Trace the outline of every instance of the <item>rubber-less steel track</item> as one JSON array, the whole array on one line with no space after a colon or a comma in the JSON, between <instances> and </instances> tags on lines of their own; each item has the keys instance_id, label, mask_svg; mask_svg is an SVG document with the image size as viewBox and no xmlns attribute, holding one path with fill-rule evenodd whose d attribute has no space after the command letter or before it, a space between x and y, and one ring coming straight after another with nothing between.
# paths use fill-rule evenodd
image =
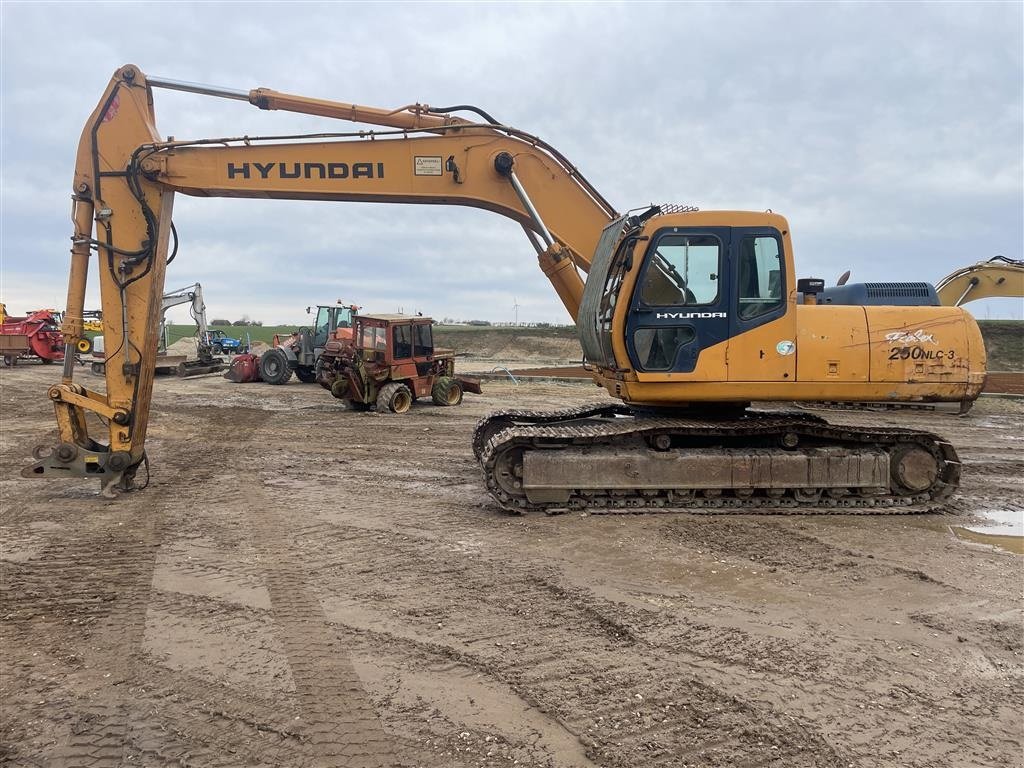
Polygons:
<instances>
[{"instance_id":1,"label":"rubber-less steel track","mask_svg":"<svg viewBox=\"0 0 1024 768\"><path fill-rule=\"evenodd\" d=\"M722 420L633 415L625 405L590 405L558 412L502 411L478 423L474 436L474 448L485 474L489 491L505 509L515 512L538 511L553 513L582 508L595 513L649 512L662 510L693 509L714 513L753 512L760 514L906 514L932 511L957 490L960 474L960 462L953 445L935 434L906 429L835 426L808 414L749 412L740 419ZM895 455L900 451L919 449L934 457L936 476L929 486L913 492L892 479L888 488L856 489L844 488L686 489L686 478L673 479L673 488L638 490L574 488L572 478L566 478L569 501L532 503L514 479L522 473L522 457L527 451L653 445L666 435L673 449L692 447L754 451L795 442L799 446L876 450Z\"/></svg>"}]
</instances>

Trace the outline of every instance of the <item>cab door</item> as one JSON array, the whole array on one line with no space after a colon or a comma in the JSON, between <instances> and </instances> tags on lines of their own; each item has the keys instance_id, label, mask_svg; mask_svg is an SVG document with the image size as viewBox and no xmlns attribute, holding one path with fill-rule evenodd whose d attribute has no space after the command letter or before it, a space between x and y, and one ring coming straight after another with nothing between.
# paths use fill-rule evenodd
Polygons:
<instances>
[{"instance_id":1,"label":"cab door","mask_svg":"<svg viewBox=\"0 0 1024 768\"><path fill-rule=\"evenodd\" d=\"M333 318L333 309L325 306L319 307L315 322L313 344L314 348L321 348L325 346L330 334Z\"/></svg>"},{"instance_id":2,"label":"cab door","mask_svg":"<svg viewBox=\"0 0 1024 768\"><path fill-rule=\"evenodd\" d=\"M658 231L652 236L633 295L627 324L626 345L633 367L640 373L693 374L695 379L706 380L720 378L720 373L697 365L702 351L726 342L729 331L728 308L730 301L729 263L730 229L669 227Z\"/></svg>"},{"instance_id":3,"label":"cab door","mask_svg":"<svg viewBox=\"0 0 1024 768\"><path fill-rule=\"evenodd\" d=\"M732 283L727 356L728 381L796 381L796 343L795 312L787 313L787 282L793 278L785 273L786 262L782 235L773 228L733 228L732 233Z\"/></svg>"}]
</instances>

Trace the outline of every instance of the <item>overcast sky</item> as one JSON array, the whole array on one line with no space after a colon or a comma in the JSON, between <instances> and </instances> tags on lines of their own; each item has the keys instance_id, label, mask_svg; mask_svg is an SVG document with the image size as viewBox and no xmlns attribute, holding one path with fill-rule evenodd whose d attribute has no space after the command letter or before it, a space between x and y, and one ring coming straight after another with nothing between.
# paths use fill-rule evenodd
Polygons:
<instances>
[{"instance_id":1,"label":"overcast sky","mask_svg":"<svg viewBox=\"0 0 1024 768\"><path fill-rule=\"evenodd\" d=\"M937 280L955 268L999 254L1021 259L1024 236L1023 3L640 3L563 4L459 3L22 3L2 1L2 209L0 297L13 312L65 304L74 157L81 129L115 69L130 62L151 75L248 90L257 87L390 108L414 102L476 104L503 122L542 136L569 157L620 211L658 201L693 204L705 209L773 209L791 221L798 273L832 280L849 268L855 280ZM182 248L168 272L167 289L202 282L210 315L235 319L245 313L268 324L305 322L305 306L343 298L375 311L418 310L433 316L511 321L516 302L520 321L569 321L517 223L477 209L317 202L198 199L178 195L174 212ZM262 110L237 102L159 90L155 95L158 130L177 139L351 129L347 123ZM1004 300L969 305L978 317L1022 317L1021 302ZM87 307L99 305L94 273Z\"/></svg>"}]
</instances>

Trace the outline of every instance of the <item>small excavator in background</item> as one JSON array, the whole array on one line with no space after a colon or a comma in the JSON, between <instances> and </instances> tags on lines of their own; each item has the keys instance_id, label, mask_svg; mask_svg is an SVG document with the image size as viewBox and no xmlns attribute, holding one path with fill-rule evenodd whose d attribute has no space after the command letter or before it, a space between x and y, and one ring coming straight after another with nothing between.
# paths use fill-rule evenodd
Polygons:
<instances>
[{"instance_id":1,"label":"small excavator in background","mask_svg":"<svg viewBox=\"0 0 1024 768\"><path fill-rule=\"evenodd\" d=\"M543 271L575 324L593 381L616 399L556 412L513 410L490 414L474 432L473 445L487 488L501 506L511 511L617 510L711 508L722 511L927 511L942 505L958 487L961 467L954 447L940 436L915 430L834 425L803 412L750 409L752 401L786 405L795 401L962 402L976 399L985 381L985 349L977 322L962 308L932 306L893 284L867 297L820 301L824 280L798 277L789 221L772 212L708 211L664 203L619 212L562 153L545 141L467 105L435 108L421 103L387 110L257 89L246 92L148 76L132 64L115 71L81 135L73 184L73 240L64 333L70 345L80 338L87 273L97 267L107 336L117 350L106 372L106 393L92 392L76 383L66 356L62 380L47 390L57 418L59 444L37 447L26 477L94 477L107 495L134 488L134 475L145 458L160 296L175 229L171 222L174 195L473 206L508 217L522 227ZM239 136L167 141L157 130L153 90L163 88L249 102L255 106L385 127L295 136ZM87 412L101 416L108 432L106 444L89 435Z\"/></svg>"},{"instance_id":2,"label":"small excavator in background","mask_svg":"<svg viewBox=\"0 0 1024 768\"><path fill-rule=\"evenodd\" d=\"M154 361L154 373L164 375L175 375L182 377L218 372L224 369L225 363L214 356L210 343L202 288L199 282L195 284L163 294L161 302L157 351ZM186 355L167 355L166 313L170 308L189 303L189 312L196 324L196 345L197 359L191 359ZM104 336L97 336L94 340L93 361L91 367L93 373L104 375L106 371L106 357Z\"/></svg>"}]
</instances>

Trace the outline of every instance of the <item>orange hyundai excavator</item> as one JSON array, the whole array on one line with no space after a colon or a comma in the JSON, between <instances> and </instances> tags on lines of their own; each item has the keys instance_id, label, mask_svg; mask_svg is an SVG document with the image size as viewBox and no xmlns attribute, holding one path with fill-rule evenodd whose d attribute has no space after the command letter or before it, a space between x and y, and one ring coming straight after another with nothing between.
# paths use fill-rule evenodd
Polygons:
<instances>
[{"instance_id":1,"label":"orange hyundai excavator","mask_svg":"<svg viewBox=\"0 0 1024 768\"><path fill-rule=\"evenodd\" d=\"M93 260L100 285L108 356L105 394L75 384L71 363L48 393L58 416L59 445L39 448L25 476L99 478L105 494L133 487L135 472L144 460L159 310L170 241L173 195L468 205L492 211L522 224L542 269L577 326L585 358L596 382L622 403L604 402L559 412L505 411L488 416L476 428L473 445L492 495L509 510L621 509L694 507L762 511L913 511L933 508L957 488L961 468L952 445L937 435L909 430L836 426L804 413L749 410L750 401L966 401L979 395L985 376L985 352L978 326L965 310L938 306L933 291L879 283L861 294L829 297L822 280L797 279L789 224L781 215L660 205L619 213L560 152L537 137L498 122L474 106L434 108L419 103L389 111L263 90L236 91L147 76L133 65L117 70L82 133L74 182L74 232L64 333L72 346L81 335L86 280ZM256 106L382 126L387 130L174 141L160 138L152 98L160 87L246 101ZM110 425L105 444L91 437L85 419L90 411Z\"/></svg>"}]
</instances>

